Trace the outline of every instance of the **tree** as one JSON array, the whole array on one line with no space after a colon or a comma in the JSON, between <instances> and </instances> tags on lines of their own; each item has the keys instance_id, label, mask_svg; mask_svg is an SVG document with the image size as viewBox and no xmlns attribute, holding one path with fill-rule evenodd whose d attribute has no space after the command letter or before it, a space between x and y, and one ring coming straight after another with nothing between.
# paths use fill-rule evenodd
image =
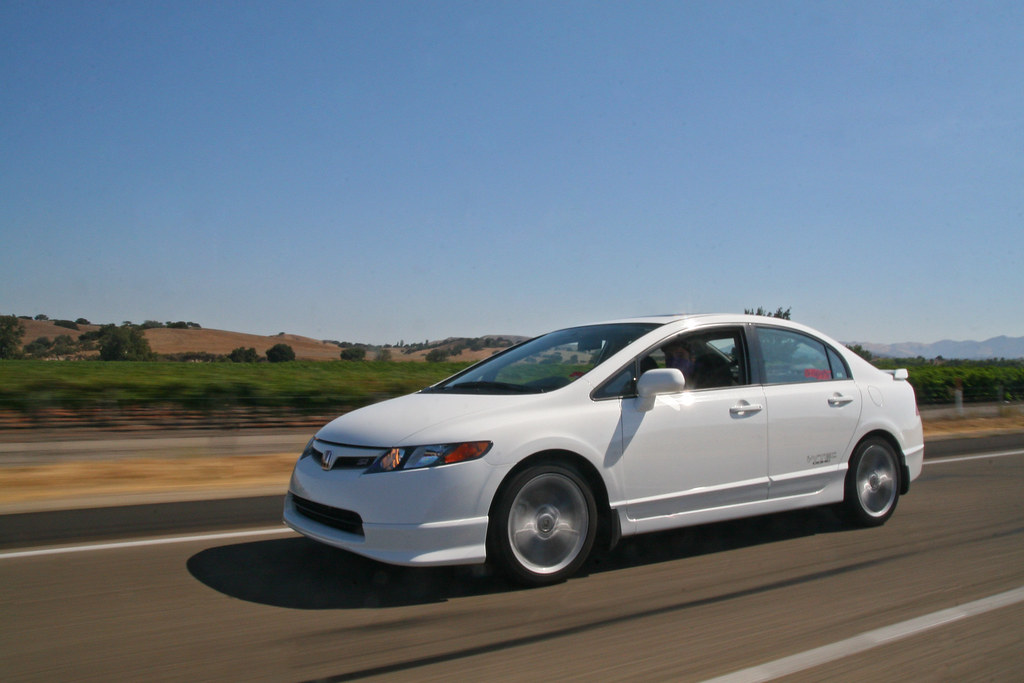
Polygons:
<instances>
[{"instance_id":1,"label":"tree","mask_svg":"<svg viewBox=\"0 0 1024 683\"><path fill-rule=\"evenodd\" d=\"M259 356L255 348L251 347L247 348L243 347L238 347L229 354L229 358L232 362L241 363L254 363L259 360Z\"/></svg>"},{"instance_id":2,"label":"tree","mask_svg":"<svg viewBox=\"0 0 1024 683\"><path fill-rule=\"evenodd\" d=\"M376 360L382 362L387 362L392 360L392 354L389 348L383 348L377 353Z\"/></svg>"},{"instance_id":3,"label":"tree","mask_svg":"<svg viewBox=\"0 0 1024 683\"><path fill-rule=\"evenodd\" d=\"M23 352L32 358L44 358L49 356L53 343L48 337L43 336L37 338L33 341L25 345Z\"/></svg>"},{"instance_id":4,"label":"tree","mask_svg":"<svg viewBox=\"0 0 1024 683\"><path fill-rule=\"evenodd\" d=\"M52 341L47 337L38 337L36 340L25 346L24 351L28 356L35 358L65 358L76 352L77 348L76 342L68 335L59 335Z\"/></svg>"},{"instance_id":5,"label":"tree","mask_svg":"<svg viewBox=\"0 0 1024 683\"><path fill-rule=\"evenodd\" d=\"M108 326L102 326L97 330L92 330L84 332L79 336L78 341L81 350L86 351L94 350L99 340L103 337L105 330L112 326L106 325Z\"/></svg>"},{"instance_id":6,"label":"tree","mask_svg":"<svg viewBox=\"0 0 1024 683\"><path fill-rule=\"evenodd\" d=\"M440 348L434 348L426 354L425 359L428 362L444 362L448 357L448 352Z\"/></svg>"},{"instance_id":7,"label":"tree","mask_svg":"<svg viewBox=\"0 0 1024 683\"><path fill-rule=\"evenodd\" d=\"M341 351L340 356L342 360L351 361L360 361L365 359L366 351L364 347L353 346L344 349Z\"/></svg>"},{"instance_id":8,"label":"tree","mask_svg":"<svg viewBox=\"0 0 1024 683\"><path fill-rule=\"evenodd\" d=\"M155 356L142 332L138 327L129 325L118 327L111 325L105 327L99 342L101 360L110 361L137 361L152 360Z\"/></svg>"},{"instance_id":9,"label":"tree","mask_svg":"<svg viewBox=\"0 0 1024 683\"><path fill-rule=\"evenodd\" d=\"M0 359L10 359L19 358L22 354L21 346L25 331L25 327L17 317L12 316L0 316Z\"/></svg>"},{"instance_id":10,"label":"tree","mask_svg":"<svg viewBox=\"0 0 1024 683\"><path fill-rule=\"evenodd\" d=\"M63 334L57 336L54 340L51 354L56 357L63 358L75 353L77 345L75 341L70 335Z\"/></svg>"},{"instance_id":11,"label":"tree","mask_svg":"<svg viewBox=\"0 0 1024 683\"><path fill-rule=\"evenodd\" d=\"M865 360L872 361L874 357L872 353L866 349L865 349L859 344L855 344L853 345L847 345L848 350L849 349Z\"/></svg>"},{"instance_id":12,"label":"tree","mask_svg":"<svg viewBox=\"0 0 1024 683\"><path fill-rule=\"evenodd\" d=\"M293 349L289 345L279 342L266 351L267 360L272 363L294 361L296 357Z\"/></svg>"},{"instance_id":13,"label":"tree","mask_svg":"<svg viewBox=\"0 0 1024 683\"><path fill-rule=\"evenodd\" d=\"M781 319L790 320L791 308L787 308L784 310L780 307L773 313L772 313L760 306L755 311L751 309L745 309L743 313L750 315L754 315L778 318Z\"/></svg>"}]
</instances>

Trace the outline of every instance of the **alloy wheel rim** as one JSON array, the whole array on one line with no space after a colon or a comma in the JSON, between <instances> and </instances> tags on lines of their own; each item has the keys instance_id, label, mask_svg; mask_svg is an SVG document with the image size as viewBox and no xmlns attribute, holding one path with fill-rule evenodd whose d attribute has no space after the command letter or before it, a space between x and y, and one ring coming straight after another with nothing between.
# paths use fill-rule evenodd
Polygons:
<instances>
[{"instance_id":1,"label":"alloy wheel rim","mask_svg":"<svg viewBox=\"0 0 1024 683\"><path fill-rule=\"evenodd\" d=\"M586 500L578 485L563 474L548 473L539 476L526 483L516 496L511 508L508 523L508 535L512 552L520 564L534 573L551 574L559 571L573 562L579 554L585 542L589 525L589 518Z\"/></svg>"},{"instance_id":2,"label":"alloy wheel rim","mask_svg":"<svg viewBox=\"0 0 1024 683\"><path fill-rule=\"evenodd\" d=\"M861 506L865 512L873 517L880 517L887 513L895 500L896 492L896 464L890 452L882 446L871 446L865 452L860 461L857 472L857 490Z\"/></svg>"}]
</instances>

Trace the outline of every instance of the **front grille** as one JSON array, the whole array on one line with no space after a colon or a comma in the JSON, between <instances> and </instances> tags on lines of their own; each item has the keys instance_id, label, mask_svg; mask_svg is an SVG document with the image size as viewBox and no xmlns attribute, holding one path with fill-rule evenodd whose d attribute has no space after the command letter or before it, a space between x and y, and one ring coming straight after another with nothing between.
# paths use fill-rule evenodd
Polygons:
<instances>
[{"instance_id":1,"label":"front grille","mask_svg":"<svg viewBox=\"0 0 1024 683\"><path fill-rule=\"evenodd\" d=\"M332 465L329 469L366 469L373 463L377 456L375 452L371 455L367 456L342 456L336 457ZM311 447L311 453L316 462L323 463L323 452L315 447Z\"/></svg>"},{"instance_id":2,"label":"front grille","mask_svg":"<svg viewBox=\"0 0 1024 683\"><path fill-rule=\"evenodd\" d=\"M363 536L362 520L359 514L348 510L340 509L318 503L293 495L292 500L297 511L302 515L321 524L352 534Z\"/></svg>"}]
</instances>

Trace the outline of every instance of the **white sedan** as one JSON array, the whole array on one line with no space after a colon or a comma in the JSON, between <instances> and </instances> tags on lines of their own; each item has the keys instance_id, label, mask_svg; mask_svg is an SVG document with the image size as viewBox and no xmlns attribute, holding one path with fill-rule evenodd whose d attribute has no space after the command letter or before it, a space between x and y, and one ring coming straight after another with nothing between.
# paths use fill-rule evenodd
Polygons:
<instances>
[{"instance_id":1,"label":"white sedan","mask_svg":"<svg viewBox=\"0 0 1024 683\"><path fill-rule=\"evenodd\" d=\"M420 566L493 562L520 583L539 585L565 580L585 562L599 536L612 544L622 536L835 503L854 524L873 526L886 522L923 467L922 424L905 370L883 373L839 343L807 327L779 319L736 315L683 315L641 318L563 329L517 345L420 392L353 411L325 425L308 444L294 468L284 509L284 522L309 538L387 563Z\"/></svg>"}]
</instances>

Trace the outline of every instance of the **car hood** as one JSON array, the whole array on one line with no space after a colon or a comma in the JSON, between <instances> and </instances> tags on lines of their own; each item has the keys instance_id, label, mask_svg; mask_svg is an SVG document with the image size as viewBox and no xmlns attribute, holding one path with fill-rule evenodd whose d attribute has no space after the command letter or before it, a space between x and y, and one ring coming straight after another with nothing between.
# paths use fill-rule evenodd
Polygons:
<instances>
[{"instance_id":1,"label":"car hood","mask_svg":"<svg viewBox=\"0 0 1024 683\"><path fill-rule=\"evenodd\" d=\"M444 438L467 440L478 438L478 435L463 432L461 425L468 417L479 417L492 412L512 410L524 405L537 402L540 395L523 396L462 394L418 393L385 401L350 412L337 418L322 428L316 435L318 439L346 445L374 447L394 447L423 444L416 441L416 435L428 430L424 437L432 443L439 439L438 432L445 432L444 425L455 422L460 423L460 432Z\"/></svg>"}]
</instances>

